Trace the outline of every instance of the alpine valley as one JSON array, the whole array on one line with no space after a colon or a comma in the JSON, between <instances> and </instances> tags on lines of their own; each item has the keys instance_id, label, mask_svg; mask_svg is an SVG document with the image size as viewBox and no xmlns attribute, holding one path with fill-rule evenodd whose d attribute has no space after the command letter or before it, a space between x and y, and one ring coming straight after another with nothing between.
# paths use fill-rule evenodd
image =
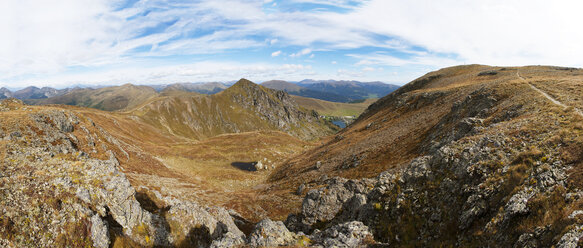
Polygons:
<instances>
[{"instance_id":1,"label":"alpine valley","mask_svg":"<svg viewBox=\"0 0 583 248\"><path fill-rule=\"evenodd\" d=\"M583 69L543 66L511 67L464 65L431 72L401 87L375 82L305 80L300 82L269 81L258 84L242 79L233 84L216 83L139 86L129 84L110 87L56 89L31 87L16 91L0 88L0 183L0 247L327 247L576 247L582 245L583 227ZM349 126L341 128L332 123L340 120Z\"/></svg>"}]
</instances>

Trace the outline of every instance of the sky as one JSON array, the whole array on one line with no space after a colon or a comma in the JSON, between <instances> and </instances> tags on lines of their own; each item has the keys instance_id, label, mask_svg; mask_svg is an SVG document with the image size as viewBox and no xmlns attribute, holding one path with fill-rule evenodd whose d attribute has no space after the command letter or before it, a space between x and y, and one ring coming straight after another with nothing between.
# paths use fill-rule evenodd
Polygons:
<instances>
[{"instance_id":1,"label":"sky","mask_svg":"<svg viewBox=\"0 0 583 248\"><path fill-rule=\"evenodd\" d=\"M583 67L583 14L583 1L571 0L479 0L362 0L225 0L219 1L165 0L3 0L0 5L0 86L15 88L32 85L39 86L65 87L73 85L162 84L186 82L230 81L245 78L258 82L274 79L297 81L304 79L323 79L377 81L402 85L428 72L449 66L465 64L481 64L505 66L544 65Z\"/></svg>"}]
</instances>

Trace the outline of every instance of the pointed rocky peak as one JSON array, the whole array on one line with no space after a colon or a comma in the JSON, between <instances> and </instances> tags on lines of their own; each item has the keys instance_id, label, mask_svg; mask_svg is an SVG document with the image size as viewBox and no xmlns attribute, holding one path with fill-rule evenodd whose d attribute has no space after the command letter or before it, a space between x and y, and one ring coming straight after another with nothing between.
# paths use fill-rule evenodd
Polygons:
<instances>
[{"instance_id":1,"label":"pointed rocky peak","mask_svg":"<svg viewBox=\"0 0 583 248\"><path fill-rule=\"evenodd\" d=\"M244 78L242 78L234 84L231 88L238 88L236 87L243 88L251 88L255 87L258 88L259 86L259 85L254 83L251 81Z\"/></svg>"},{"instance_id":2,"label":"pointed rocky peak","mask_svg":"<svg viewBox=\"0 0 583 248\"><path fill-rule=\"evenodd\" d=\"M227 94L242 94L246 95L251 94L254 92L261 92L261 91L265 92L266 90L265 88L246 79L242 78L233 85L225 90L223 91Z\"/></svg>"}]
</instances>

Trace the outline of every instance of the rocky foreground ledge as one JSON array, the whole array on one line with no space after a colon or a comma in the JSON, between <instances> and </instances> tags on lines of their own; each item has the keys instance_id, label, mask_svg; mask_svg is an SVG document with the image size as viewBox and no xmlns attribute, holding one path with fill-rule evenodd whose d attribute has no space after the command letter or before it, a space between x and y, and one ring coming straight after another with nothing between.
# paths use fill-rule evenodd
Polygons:
<instances>
[{"instance_id":1,"label":"rocky foreground ledge","mask_svg":"<svg viewBox=\"0 0 583 248\"><path fill-rule=\"evenodd\" d=\"M123 172L116 157L127 156L116 139L89 119L79 116L74 111L32 108L16 100L6 100L0 103L1 115L14 118L4 120L0 126L0 156L4 158L0 168L0 230L0 247L109 247L113 245L130 246L183 247L231 247L236 246L267 247L281 245L310 245L317 246L344 245L353 246L373 241L372 235L367 227L360 222L346 222L309 235L291 232L281 221L262 220L254 227L234 211L216 207L203 207L196 203L162 196L159 192L141 187L137 192ZM96 140L107 140L107 144L97 144ZM247 236L241 229L247 230Z\"/></svg>"}]
</instances>

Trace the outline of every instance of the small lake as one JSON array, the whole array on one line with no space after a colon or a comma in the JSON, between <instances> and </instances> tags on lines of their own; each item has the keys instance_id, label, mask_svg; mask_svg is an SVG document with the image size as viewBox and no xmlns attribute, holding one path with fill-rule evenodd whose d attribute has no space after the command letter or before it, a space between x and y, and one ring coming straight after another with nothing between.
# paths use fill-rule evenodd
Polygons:
<instances>
[{"instance_id":1,"label":"small lake","mask_svg":"<svg viewBox=\"0 0 583 248\"><path fill-rule=\"evenodd\" d=\"M345 128L346 127L346 123L344 121L340 120L335 120L331 122L333 123L333 124L341 128Z\"/></svg>"},{"instance_id":2,"label":"small lake","mask_svg":"<svg viewBox=\"0 0 583 248\"><path fill-rule=\"evenodd\" d=\"M230 164L232 165L232 166L242 170L249 171L257 171L257 169L255 167L256 162L234 162Z\"/></svg>"}]
</instances>

